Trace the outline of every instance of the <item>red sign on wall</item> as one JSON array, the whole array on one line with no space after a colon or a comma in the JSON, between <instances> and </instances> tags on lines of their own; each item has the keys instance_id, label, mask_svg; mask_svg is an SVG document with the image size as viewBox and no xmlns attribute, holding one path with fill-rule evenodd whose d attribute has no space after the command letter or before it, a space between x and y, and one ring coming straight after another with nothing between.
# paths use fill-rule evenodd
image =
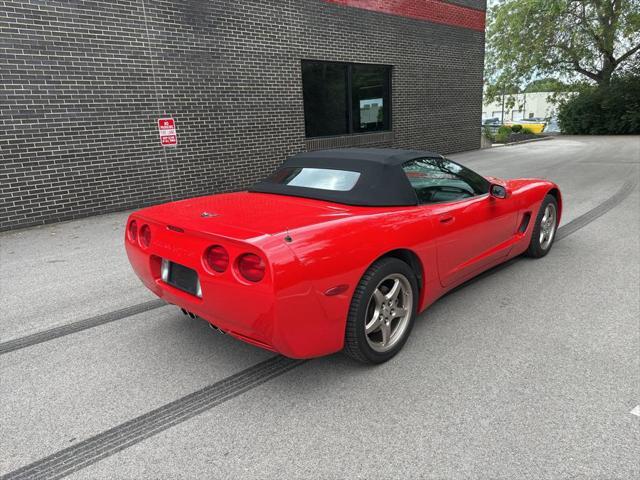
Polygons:
<instances>
[{"instance_id":1,"label":"red sign on wall","mask_svg":"<svg viewBox=\"0 0 640 480\"><path fill-rule=\"evenodd\" d=\"M159 118L158 121L158 125L161 145L164 147L177 145L177 136L175 127L175 123L173 118Z\"/></svg>"}]
</instances>

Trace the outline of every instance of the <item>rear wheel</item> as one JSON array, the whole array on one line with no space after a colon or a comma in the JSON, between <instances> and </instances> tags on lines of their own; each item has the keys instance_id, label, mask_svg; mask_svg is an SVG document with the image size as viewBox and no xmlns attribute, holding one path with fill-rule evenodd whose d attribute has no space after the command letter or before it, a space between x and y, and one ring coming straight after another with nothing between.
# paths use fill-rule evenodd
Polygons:
<instances>
[{"instance_id":1,"label":"rear wheel","mask_svg":"<svg viewBox=\"0 0 640 480\"><path fill-rule=\"evenodd\" d=\"M417 306L417 282L413 270L404 262L395 258L383 258L372 265L363 276L354 293L350 308L345 335L345 353L356 360L367 363L381 363L390 359L401 349L410 334L416 314Z\"/></svg>"},{"instance_id":2,"label":"rear wheel","mask_svg":"<svg viewBox=\"0 0 640 480\"><path fill-rule=\"evenodd\" d=\"M555 197L551 195L547 195L543 201L537 216L529 246L526 254L531 257L536 258L540 258L546 255L550 250L554 242L558 224L558 206Z\"/></svg>"}]
</instances>

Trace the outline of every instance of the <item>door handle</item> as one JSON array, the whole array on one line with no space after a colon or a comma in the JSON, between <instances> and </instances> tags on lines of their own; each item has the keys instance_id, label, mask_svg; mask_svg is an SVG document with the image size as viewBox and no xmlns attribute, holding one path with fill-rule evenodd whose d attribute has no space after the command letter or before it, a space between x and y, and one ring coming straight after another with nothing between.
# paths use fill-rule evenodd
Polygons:
<instances>
[{"instance_id":1,"label":"door handle","mask_svg":"<svg viewBox=\"0 0 640 480\"><path fill-rule=\"evenodd\" d=\"M454 217L450 215L444 215L439 218L440 223L451 223L454 219Z\"/></svg>"}]
</instances>

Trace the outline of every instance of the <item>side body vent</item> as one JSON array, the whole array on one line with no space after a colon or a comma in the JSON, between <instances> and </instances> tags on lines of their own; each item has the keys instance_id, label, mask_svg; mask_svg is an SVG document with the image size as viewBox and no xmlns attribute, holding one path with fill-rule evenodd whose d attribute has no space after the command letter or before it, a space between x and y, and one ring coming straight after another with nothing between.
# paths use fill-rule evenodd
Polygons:
<instances>
[{"instance_id":1,"label":"side body vent","mask_svg":"<svg viewBox=\"0 0 640 480\"><path fill-rule=\"evenodd\" d=\"M521 234L525 233L529 224L531 217L531 212L526 212L523 217L522 221L517 231Z\"/></svg>"}]
</instances>

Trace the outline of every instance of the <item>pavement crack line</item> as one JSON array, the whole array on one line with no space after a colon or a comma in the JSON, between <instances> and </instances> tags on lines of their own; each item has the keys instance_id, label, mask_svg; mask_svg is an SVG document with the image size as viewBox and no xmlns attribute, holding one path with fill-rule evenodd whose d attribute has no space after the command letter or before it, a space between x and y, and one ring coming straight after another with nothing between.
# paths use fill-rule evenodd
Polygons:
<instances>
[{"instance_id":1,"label":"pavement crack line","mask_svg":"<svg viewBox=\"0 0 640 480\"><path fill-rule=\"evenodd\" d=\"M304 363L306 360L295 360L280 356L275 356L204 388L169 403L49 456L2 476L1 480L36 479L58 479L84 468L208 410L264 383Z\"/></svg>"},{"instance_id":2,"label":"pavement crack line","mask_svg":"<svg viewBox=\"0 0 640 480\"><path fill-rule=\"evenodd\" d=\"M204 412L262 384L306 362L308 360L295 360L280 356L275 356L206 387L162 406L51 455L6 474L0 480L37 479L58 479L82 469ZM558 229L557 240L562 239L584 227L609 211L626 199L637 186L638 178L632 174L619 190L611 197L601 204ZM133 309L148 305L145 311L165 304L157 299L162 305L150 306L151 302L128 308ZM120 314L126 316L126 308L106 315ZM119 319L114 318L96 323L100 324ZM499 267L488 272L498 272ZM92 319L69 325L72 326ZM513 260L502 265L512 264ZM88 326L74 331L92 327Z\"/></svg>"},{"instance_id":3,"label":"pavement crack line","mask_svg":"<svg viewBox=\"0 0 640 480\"><path fill-rule=\"evenodd\" d=\"M159 299L149 301L134 305L110 312L74 322L49 329L0 343L0 355L48 341L85 330L129 317L141 313L162 307L169 304Z\"/></svg>"}]
</instances>

